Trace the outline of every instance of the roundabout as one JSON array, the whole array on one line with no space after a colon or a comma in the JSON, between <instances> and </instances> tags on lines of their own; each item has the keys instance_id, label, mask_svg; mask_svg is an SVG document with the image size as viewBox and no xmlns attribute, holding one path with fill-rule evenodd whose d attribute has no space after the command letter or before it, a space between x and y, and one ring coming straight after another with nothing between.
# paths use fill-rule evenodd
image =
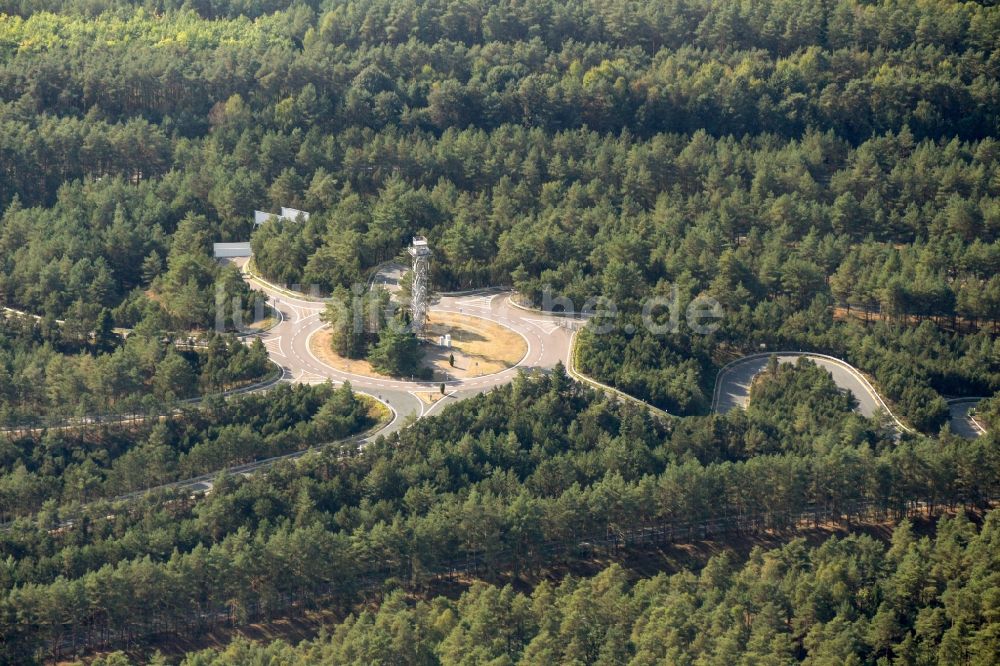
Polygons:
<instances>
[{"instance_id":1,"label":"roundabout","mask_svg":"<svg viewBox=\"0 0 1000 666\"><path fill-rule=\"evenodd\" d=\"M444 383L493 374L517 365L527 352L527 341L522 335L503 324L488 319L445 312L430 312L423 336L423 358L422 367L433 375L428 381ZM373 379L389 379L393 378L375 370L367 359L343 357L331 349L331 331L327 326L316 331L310 338L310 350L314 357L333 368L348 374L364 376ZM445 334L451 337L449 346L442 345L439 341Z\"/></svg>"},{"instance_id":2,"label":"roundabout","mask_svg":"<svg viewBox=\"0 0 1000 666\"><path fill-rule=\"evenodd\" d=\"M428 323L480 322L507 330L522 338L523 347L506 342L506 354L488 339L468 355L470 359L487 354L491 364L458 368L466 372L449 372L448 350L432 345L436 373L434 380L414 381L380 375L364 368L335 362L316 348L323 340L324 323L320 318L326 302L285 290L247 272L245 262L238 263L249 285L267 294L269 306L278 314L278 323L265 331L251 335L262 339L273 361L282 368L284 381L306 383L349 382L354 390L377 398L393 411L393 420L377 434L387 435L405 426L409 419L425 417L449 403L479 394L512 381L520 371L552 369L561 361L574 376L572 353L574 332L586 321L519 307L512 299L512 291L498 288L440 295L428 306ZM869 418L884 412L900 432L913 431L897 418L863 373L841 359L821 354L791 351L774 353L783 364L806 356L828 371L839 388L852 392L858 401L857 411ZM722 368L716 380L711 411L721 413L747 406L752 379L764 369L772 353L746 355ZM950 400L952 432L971 439L983 434L983 428L969 413L979 399ZM388 264L371 278L370 284L396 292L403 272L398 264ZM586 378L582 378L606 391L621 392ZM476 324L470 326L474 338Z\"/></svg>"},{"instance_id":3,"label":"roundabout","mask_svg":"<svg viewBox=\"0 0 1000 666\"><path fill-rule=\"evenodd\" d=\"M387 435L403 427L409 418L423 417L454 401L472 396L510 382L522 371L551 369L559 362L568 364L574 320L518 308L510 302L510 291L487 289L454 295L442 294L428 308L428 322L432 328L436 322L450 326L469 321L453 344L460 353L466 353L470 365L447 377L426 381L411 381L361 371L363 367L334 364L317 353L316 347L326 326L320 317L325 307L325 301L296 295L247 272L245 262L238 262L246 281L267 296L269 306L278 313L279 322L266 331L250 335L261 339L273 361L281 367L283 380L300 383L349 382L354 390L378 398L394 412L394 419L377 434ZM514 343L512 334L499 343L482 334L485 328L499 327L514 334L522 342ZM376 275L372 281L392 291L398 279L398 269L390 273ZM442 382L445 386L444 398L431 400L427 396L439 392ZM450 353L439 348L434 353L446 359ZM434 368L446 372L438 361ZM461 358L456 353L456 366Z\"/></svg>"}]
</instances>

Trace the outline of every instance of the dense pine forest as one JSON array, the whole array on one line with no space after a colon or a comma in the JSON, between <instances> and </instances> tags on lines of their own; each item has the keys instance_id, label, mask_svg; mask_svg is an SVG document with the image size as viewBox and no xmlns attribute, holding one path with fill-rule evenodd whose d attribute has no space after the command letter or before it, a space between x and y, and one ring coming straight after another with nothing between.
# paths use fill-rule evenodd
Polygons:
<instances>
[{"instance_id":1,"label":"dense pine forest","mask_svg":"<svg viewBox=\"0 0 1000 666\"><path fill-rule=\"evenodd\" d=\"M966 441L952 436L901 442L851 411L848 398L826 402L837 391L827 375L808 363L769 375L760 387L790 410L751 410L726 416L686 419L670 429L640 408L608 398L573 383L559 369L550 376L520 378L511 385L460 403L362 450L337 446L259 476L219 478L209 497L191 503L185 496L146 497L134 504L95 503L16 522L0 538L7 559L2 572L6 594L0 602L5 660L16 662L33 654L56 655L86 646L121 647L173 632L193 636L225 623L265 619L316 606L347 612L382 586L421 589L453 571L490 578L504 572L539 573L554 562L584 561L627 543L666 543L764 530L790 530L804 522L888 520L915 512L984 508L1000 487L1000 460L993 438ZM862 620L832 597L803 620L786 625L786 643L793 654L838 645L860 630L843 623ZM917 590L888 622L881 654L910 634L921 603L929 613L945 613L939 602ZM964 650L987 649L996 619L984 608L957 637ZM925 649L936 650L951 623L942 619L928 626ZM882 594L856 599L871 613L880 608ZM995 579L982 579L984 600L996 596ZM826 590L846 596L862 594L852 583L838 592L832 581ZM863 649L860 635L856 644L822 649ZM768 613L778 613L781 605L776 597ZM875 558L877 545L863 542ZM830 567L852 567L838 559ZM811 406L827 405L813 416Z\"/></svg>"},{"instance_id":2,"label":"dense pine forest","mask_svg":"<svg viewBox=\"0 0 1000 666\"><path fill-rule=\"evenodd\" d=\"M632 300L678 288L683 299L704 293L722 302L728 315L716 338L696 342L702 353L680 359L638 331L583 344L582 369L676 414L703 413L721 352L769 343L814 349L840 355L870 373L913 426L934 433L946 419L941 395L989 395L1000 387L993 337L1000 318L1000 148L996 140L1000 82L995 47L1000 11L986 4L947 2L652 2L648 3L467 3L357 2L283 7L131 5L127 3L7 3L0 27L0 147L3 263L0 295L9 305L59 317L99 305L113 310L118 326L133 326L154 302L179 326L211 323L218 269L203 260L210 241L248 239L252 209L288 205L316 212L306 224L268 225L252 237L258 267L269 278L328 290L362 281L371 267L396 255L411 234L424 233L438 250L436 284L447 289L509 283L536 303L546 286L578 303L600 294L627 310ZM863 312L892 329L883 334L848 314ZM899 329L933 322L914 339ZM238 297L243 286L233 278L228 289Z\"/></svg>"},{"instance_id":3,"label":"dense pine forest","mask_svg":"<svg viewBox=\"0 0 1000 666\"><path fill-rule=\"evenodd\" d=\"M633 581L615 564L593 577L567 579L555 585L543 581L529 596L506 586L477 584L456 600L438 597L411 605L402 593L392 593L376 611L363 613L334 627L328 636L293 647L282 641L262 646L239 640L224 650L199 652L182 661L183 666L224 666L252 663L309 664L321 663L472 664L497 663L546 665L557 663L640 664L747 663L794 664L807 651L810 663L879 663L892 653L900 663L994 664L1000 645L985 625L995 610L996 598L980 596L997 569L998 514L992 512L980 529L965 519L941 519L935 538L916 536L907 521L897 528L888 547L866 536L832 539L815 548L798 539L776 550L754 549L747 562L738 565L725 555L712 558L698 574L688 571ZM97 663L106 666L129 663L124 657L112 656Z\"/></svg>"},{"instance_id":4,"label":"dense pine forest","mask_svg":"<svg viewBox=\"0 0 1000 666\"><path fill-rule=\"evenodd\" d=\"M202 345L164 341L152 332L134 333L123 343L111 330L103 329L94 341L83 331L84 339L68 337L68 326L22 316L0 317L0 426L11 437L33 428L66 425L86 417L125 419L134 416L157 413L201 395L216 395L258 382L276 374L263 345L258 341L248 346L230 336L214 335Z\"/></svg>"},{"instance_id":5,"label":"dense pine forest","mask_svg":"<svg viewBox=\"0 0 1000 666\"><path fill-rule=\"evenodd\" d=\"M1000 658L995 504L1000 492L1000 6L987 0L211 0L0 0L0 663L34 663L106 652L92 663L706 664L993 664ZM610 303L618 315L596 318L576 336L575 369L670 413L668 418L577 384L562 366L455 404L359 448L357 439L384 415L349 386L278 386L266 394L226 395L277 377L264 345L234 336L264 303L235 267L212 259L212 242L251 241L254 270L275 284L346 295L420 234L434 247L433 286L440 291L511 285L523 305ZM712 415L713 389L720 367L743 354L781 349L814 351L842 358L862 370L911 432L899 434L885 418L863 418L824 370L808 362L770 367L753 381L748 409ZM300 616L322 610L334 620L309 642L234 643L182 654L172 639L199 641L217 629ZM711 331L651 331L644 308L649 299L715 299L723 316ZM315 447L319 450L255 474L221 474L204 494L168 486L171 482ZM976 396L985 436L966 441L950 431L948 398ZM681 566L657 558L662 549L710 540L722 554ZM309 210L309 220L275 220L255 228L252 211ZM726 545L765 534L785 543L742 554ZM831 526L869 531L819 538Z\"/></svg>"},{"instance_id":6,"label":"dense pine forest","mask_svg":"<svg viewBox=\"0 0 1000 666\"><path fill-rule=\"evenodd\" d=\"M335 390L326 385L289 387L283 384L266 395L250 394L225 400L214 395L206 410L191 404L172 420L137 419L126 433L95 426L90 428L68 427L46 431L36 428L11 436L1 449L4 469L10 472L0 479L1 522L34 515L44 509L54 518L53 509L118 496L237 465L295 452L317 444L335 441L365 430L378 421L370 403L357 397L346 384ZM45 526L50 521L44 516L37 520Z\"/></svg>"}]
</instances>

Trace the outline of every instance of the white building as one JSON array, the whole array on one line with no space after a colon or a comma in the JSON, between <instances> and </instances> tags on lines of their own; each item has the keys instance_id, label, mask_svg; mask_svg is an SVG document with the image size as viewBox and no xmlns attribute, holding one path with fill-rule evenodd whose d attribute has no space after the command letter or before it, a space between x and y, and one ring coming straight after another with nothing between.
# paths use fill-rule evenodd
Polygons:
<instances>
[{"instance_id":1,"label":"white building","mask_svg":"<svg viewBox=\"0 0 1000 666\"><path fill-rule=\"evenodd\" d=\"M282 207L280 217L285 220L294 221L301 217L303 221L309 221L310 213L292 208Z\"/></svg>"},{"instance_id":2,"label":"white building","mask_svg":"<svg viewBox=\"0 0 1000 666\"><path fill-rule=\"evenodd\" d=\"M231 258L250 257L252 253L250 242L245 242L241 243L213 243L213 251L215 259L224 258Z\"/></svg>"},{"instance_id":3,"label":"white building","mask_svg":"<svg viewBox=\"0 0 1000 666\"><path fill-rule=\"evenodd\" d=\"M275 214L263 211L254 210L254 223L257 228L271 219L280 219L286 221L297 221L300 217L304 221L308 221L310 216L309 212L302 211L294 208L282 207L280 214Z\"/></svg>"},{"instance_id":4,"label":"white building","mask_svg":"<svg viewBox=\"0 0 1000 666\"><path fill-rule=\"evenodd\" d=\"M254 220L255 226L259 226L272 219L276 217L274 214L262 211L254 210Z\"/></svg>"}]
</instances>

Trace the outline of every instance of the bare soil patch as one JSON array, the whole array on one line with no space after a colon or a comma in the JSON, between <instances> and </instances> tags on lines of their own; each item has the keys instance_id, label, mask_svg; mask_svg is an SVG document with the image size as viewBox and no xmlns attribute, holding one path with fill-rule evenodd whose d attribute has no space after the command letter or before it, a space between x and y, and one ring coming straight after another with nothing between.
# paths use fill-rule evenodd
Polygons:
<instances>
[{"instance_id":1,"label":"bare soil patch","mask_svg":"<svg viewBox=\"0 0 1000 666\"><path fill-rule=\"evenodd\" d=\"M428 405L431 405L437 402L445 396L438 391L431 391L429 392L417 392L413 394L424 403Z\"/></svg>"},{"instance_id":2,"label":"bare soil patch","mask_svg":"<svg viewBox=\"0 0 1000 666\"><path fill-rule=\"evenodd\" d=\"M433 381L445 381L470 378L500 372L517 364L527 352L527 344L521 336L511 329L491 321L453 313L431 313L422 336L423 365L434 370ZM366 359L349 359L336 354L331 347L331 331L324 327L313 335L310 344L311 352L324 363L340 371L375 378L383 378ZM451 348L438 345L439 338L446 334L451 334ZM440 398L440 393L433 396L417 396L429 404ZM453 355L454 365L450 364Z\"/></svg>"},{"instance_id":3,"label":"bare soil patch","mask_svg":"<svg viewBox=\"0 0 1000 666\"><path fill-rule=\"evenodd\" d=\"M321 361L339 371L371 377L384 377L376 371L366 359L350 359L339 355L331 348L331 331L327 327L315 332L310 341L310 350Z\"/></svg>"},{"instance_id":4,"label":"bare soil patch","mask_svg":"<svg viewBox=\"0 0 1000 666\"><path fill-rule=\"evenodd\" d=\"M426 323L424 336L429 342L424 361L435 368L436 373L443 373L452 378L466 378L499 372L517 364L527 352L527 345L523 337L511 329L492 321L453 313L431 312ZM446 334L451 334L451 349L437 345L438 338ZM454 368L450 363L450 357L453 353L455 360Z\"/></svg>"}]
</instances>

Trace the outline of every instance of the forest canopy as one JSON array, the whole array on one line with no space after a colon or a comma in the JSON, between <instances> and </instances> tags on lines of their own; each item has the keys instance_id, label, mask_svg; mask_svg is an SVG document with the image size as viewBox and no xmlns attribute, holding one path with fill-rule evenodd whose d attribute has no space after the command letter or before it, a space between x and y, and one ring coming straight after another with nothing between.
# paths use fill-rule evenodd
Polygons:
<instances>
[{"instance_id":1,"label":"forest canopy","mask_svg":"<svg viewBox=\"0 0 1000 666\"><path fill-rule=\"evenodd\" d=\"M903 663L990 664L1000 649L991 604L1000 590L988 572L997 566L998 513L992 511L980 528L964 517L941 519L935 537L918 536L908 521L896 528L888 547L867 536L834 537L815 547L799 539L773 551L756 548L742 565L725 555L714 556L701 570L629 580L629 573L615 564L593 576L539 584L529 595L507 587L478 583L456 600L439 596L413 605L402 592L391 594L378 609L350 616L321 638L294 646L280 640L263 646L240 638L224 649L195 652L179 663L183 666L228 666L260 661L293 665L318 663L359 664L383 663L426 664L510 663L514 664L593 663L597 664L692 663L707 657L719 663L735 663L742 659L779 665L800 663L874 664L892 653Z\"/></svg>"},{"instance_id":2,"label":"forest canopy","mask_svg":"<svg viewBox=\"0 0 1000 666\"><path fill-rule=\"evenodd\" d=\"M146 637L162 631L196 635L210 628L209 617L237 623L290 613L293 603L345 610L364 599L371 585L411 585L418 591L449 571L472 571L486 577L508 571L541 572L554 561L590 560L595 541L662 527L683 541L711 525L713 530L791 529L800 521L885 520L919 510L987 506L1000 485L1000 458L992 435L970 442L953 436L899 442L842 404L802 431L794 407L788 412L759 410L663 423L634 404L617 402L573 382L560 370L537 378L521 377L512 384L456 404L358 452L354 446L334 447L254 476L219 476L210 495L197 501L148 497L129 508L107 503L65 507L45 515L45 523L25 517L0 534L1 551L12 555L1 570L6 594L0 600L0 617L22 617L26 622L6 625L0 655L11 661L56 649L67 642L81 647L109 643L102 636ZM829 390L829 378L808 365L784 370L772 390L783 405L810 404ZM796 397L792 392L798 382L814 384L808 395ZM831 620L838 605L831 602L821 619ZM314 395L304 389L288 398Z\"/></svg>"},{"instance_id":3,"label":"forest canopy","mask_svg":"<svg viewBox=\"0 0 1000 666\"><path fill-rule=\"evenodd\" d=\"M874 664L988 663L997 650L995 569L1000 417L1000 9L996 2L873 0L0 0L0 452L0 663L30 663L98 649L149 648L160 636L186 636L324 607L342 618L328 634L301 645L243 643L186 656L186 664L349 661L584 663L747 661ZM544 305L545 296L614 302L618 313L603 332L589 324L575 337L574 369L668 412L668 417L576 384L562 366L446 407L360 449L354 438L378 422L379 411L347 386L285 386L235 399L220 395L276 376L265 346L234 337L264 306L238 267L214 260L214 242L251 242L254 270L273 283L344 295L402 252L413 235L425 235L434 250L432 284L440 291L511 285L524 305ZM602 572L522 589L522 584L652 535L666 543L772 532L784 539L805 524L891 524L943 515L932 537L903 522L888 543L857 534L810 545L798 540L739 559L730 553L668 576L608 563ZM860 416L825 371L808 362L771 368L754 381L749 409L712 414L713 385L723 364L760 349L830 353L862 370L911 433ZM716 329L653 333L642 318L650 298L713 299L723 313ZM348 357L367 353L386 372L411 375L416 340L364 332L333 336ZM983 397L974 414L989 432L969 441L950 432L950 399ZM169 486L178 480L288 454L265 473L215 474L207 495ZM484 579L460 595L426 594L433 584L461 577ZM254 211L309 210L308 219L253 222Z\"/></svg>"}]
</instances>

